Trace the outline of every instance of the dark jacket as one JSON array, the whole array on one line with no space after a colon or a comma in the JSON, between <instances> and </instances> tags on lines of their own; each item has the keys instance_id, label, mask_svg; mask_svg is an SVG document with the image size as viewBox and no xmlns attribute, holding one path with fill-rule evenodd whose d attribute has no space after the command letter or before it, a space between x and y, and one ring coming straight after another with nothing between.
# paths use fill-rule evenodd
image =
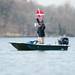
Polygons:
<instances>
[{"instance_id":1,"label":"dark jacket","mask_svg":"<svg viewBox=\"0 0 75 75\"><path fill-rule=\"evenodd\" d=\"M45 25L42 19L42 21L39 21L39 19L37 19L37 22L39 26L38 27L37 32L39 37L45 37Z\"/></svg>"}]
</instances>

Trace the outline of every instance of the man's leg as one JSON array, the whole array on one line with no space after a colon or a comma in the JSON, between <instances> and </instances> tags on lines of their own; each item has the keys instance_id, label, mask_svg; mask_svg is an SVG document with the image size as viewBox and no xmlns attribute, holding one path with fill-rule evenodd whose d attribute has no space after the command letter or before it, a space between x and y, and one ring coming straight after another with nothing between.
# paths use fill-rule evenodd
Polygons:
<instances>
[{"instance_id":1,"label":"man's leg","mask_svg":"<svg viewBox=\"0 0 75 75\"><path fill-rule=\"evenodd\" d=\"M38 44L42 43L41 42L41 38L39 36L38 38Z\"/></svg>"},{"instance_id":2,"label":"man's leg","mask_svg":"<svg viewBox=\"0 0 75 75\"><path fill-rule=\"evenodd\" d=\"M41 37L41 44L44 44L44 37Z\"/></svg>"},{"instance_id":3,"label":"man's leg","mask_svg":"<svg viewBox=\"0 0 75 75\"><path fill-rule=\"evenodd\" d=\"M38 43L40 44L44 44L44 37L38 37Z\"/></svg>"}]
</instances>

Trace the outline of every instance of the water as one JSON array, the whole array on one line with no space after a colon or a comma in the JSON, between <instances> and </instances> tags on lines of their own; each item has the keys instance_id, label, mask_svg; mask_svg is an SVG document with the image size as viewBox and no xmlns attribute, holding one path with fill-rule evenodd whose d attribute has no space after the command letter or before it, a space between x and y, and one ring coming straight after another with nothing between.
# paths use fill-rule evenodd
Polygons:
<instances>
[{"instance_id":1,"label":"water","mask_svg":"<svg viewBox=\"0 0 75 75\"><path fill-rule=\"evenodd\" d=\"M18 51L8 42L28 42L28 41L36 39L37 38L30 38L18 37L20 38L16 37L18 38L0 38L0 75L75 75L75 38L70 38L70 46L68 50L69 51L27 51L29 52L25 51ZM49 44L52 43L52 44L57 43L57 38L45 38L45 42Z\"/></svg>"}]
</instances>

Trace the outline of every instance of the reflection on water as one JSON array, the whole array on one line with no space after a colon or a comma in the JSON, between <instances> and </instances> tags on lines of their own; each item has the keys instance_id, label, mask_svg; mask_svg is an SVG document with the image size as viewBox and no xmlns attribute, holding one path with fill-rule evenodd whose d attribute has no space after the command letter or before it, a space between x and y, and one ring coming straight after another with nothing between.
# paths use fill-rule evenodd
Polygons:
<instances>
[{"instance_id":1,"label":"reflection on water","mask_svg":"<svg viewBox=\"0 0 75 75\"><path fill-rule=\"evenodd\" d=\"M11 46L10 42L27 42L31 40L35 40L37 38L33 38L29 37L29 38L22 37L18 38L18 37L16 38L0 38L0 43L1 41L0 46L0 75L74 75L75 73L75 49L74 51L75 47L75 38L70 38L70 46L72 47L69 47L68 51L27 51L29 52L25 51L18 51L12 46ZM51 43L53 44L57 42L57 38L53 38L49 37L51 38L47 37L49 38L45 38L45 42L48 44L52 44Z\"/></svg>"}]
</instances>

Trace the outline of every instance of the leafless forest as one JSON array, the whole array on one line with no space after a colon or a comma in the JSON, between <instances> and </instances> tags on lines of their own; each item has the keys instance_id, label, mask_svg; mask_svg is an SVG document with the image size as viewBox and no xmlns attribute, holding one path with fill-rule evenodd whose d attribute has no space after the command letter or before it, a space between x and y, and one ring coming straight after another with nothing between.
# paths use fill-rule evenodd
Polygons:
<instances>
[{"instance_id":1,"label":"leafless forest","mask_svg":"<svg viewBox=\"0 0 75 75\"><path fill-rule=\"evenodd\" d=\"M41 6L39 6L33 2L29 2L29 3L25 0L20 1L18 0L0 0L0 36L34 36L38 35L36 33L36 28L34 26L35 21L36 23L35 16L35 10L39 7L45 11L45 17L44 19L46 27L45 33L46 31L46 36L56 36L66 34L68 36L75 36L75 7L72 6L68 3L63 4L65 5L57 6L51 5L47 7Z\"/></svg>"}]
</instances>

